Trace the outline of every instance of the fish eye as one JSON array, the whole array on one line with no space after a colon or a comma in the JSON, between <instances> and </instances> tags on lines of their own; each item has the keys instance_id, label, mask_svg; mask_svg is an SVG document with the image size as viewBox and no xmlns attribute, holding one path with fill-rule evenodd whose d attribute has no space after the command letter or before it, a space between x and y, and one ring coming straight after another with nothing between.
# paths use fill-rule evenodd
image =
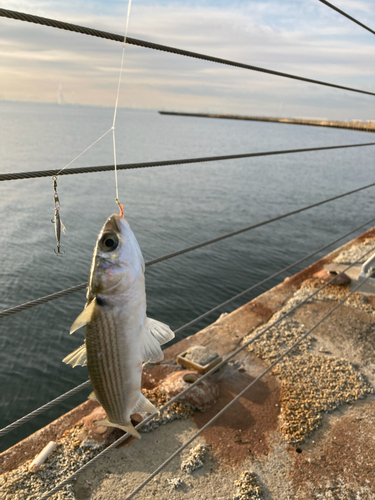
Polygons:
<instances>
[{"instance_id":1,"label":"fish eye","mask_svg":"<svg viewBox=\"0 0 375 500\"><path fill-rule=\"evenodd\" d=\"M112 233L105 233L102 237L100 242L100 246L103 251L108 252L114 251L118 246L119 242L119 240L116 234Z\"/></svg>"}]
</instances>

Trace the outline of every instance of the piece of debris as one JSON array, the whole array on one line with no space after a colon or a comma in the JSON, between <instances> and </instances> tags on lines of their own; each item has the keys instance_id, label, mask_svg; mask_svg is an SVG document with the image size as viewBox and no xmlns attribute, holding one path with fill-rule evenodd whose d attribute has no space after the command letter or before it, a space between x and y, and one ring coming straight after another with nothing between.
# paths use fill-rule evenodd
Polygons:
<instances>
[{"instance_id":1,"label":"piece of debris","mask_svg":"<svg viewBox=\"0 0 375 500\"><path fill-rule=\"evenodd\" d=\"M185 484L183 480L181 478L175 477L177 478L167 479L168 484L172 486L174 488L172 489L177 489Z\"/></svg>"},{"instance_id":2,"label":"piece of debris","mask_svg":"<svg viewBox=\"0 0 375 500\"><path fill-rule=\"evenodd\" d=\"M217 353L208 347L196 345L192 345L184 354L184 358L190 361L192 361L201 365L205 365L209 363L218 357Z\"/></svg>"},{"instance_id":3,"label":"piece of debris","mask_svg":"<svg viewBox=\"0 0 375 500\"><path fill-rule=\"evenodd\" d=\"M205 411L215 403L219 395L219 388L217 384L208 378L207 378L195 386L187 393L180 398L181 402L190 406L192 409L196 409L200 411ZM200 375L196 372L183 370L172 373L161 383L159 387L168 397L170 399L176 396L186 389L199 379Z\"/></svg>"},{"instance_id":4,"label":"piece of debris","mask_svg":"<svg viewBox=\"0 0 375 500\"><path fill-rule=\"evenodd\" d=\"M233 497L233 500L262 500L263 498L262 489L258 482L256 476L253 472L249 471L244 471L241 475L239 479L234 484L236 488L236 491Z\"/></svg>"},{"instance_id":5,"label":"piece of debris","mask_svg":"<svg viewBox=\"0 0 375 500\"><path fill-rule=\"evenodd\" d=\"M324 269L320 271L319 271L312 276L315 278L319 278L322 283L328 282L328 281L332 280L330 284L333 285L340 286L347 285L351 283L351 278L344 273L340 274L333 270L330 270Z\"/></svg>"},{"instance_id":6,"label":"piece of debris","mask_svg":"<svg viewBox=\"0 0 375 500\"><path fill-rule=\"evenodd\" d=\"M50 441L43 449L34 459L31 463L29 469L32 472L36 472L38 469L45 461L53 451L56 448L57 444L56 442Z\"/></svg>"},{"instance_id":7,"label":"piece of debris","mask_svg":"<svg viewBox=\"0 0 375 500\"><path fill-rule=\"evenodd\" d=\"M199 468L203 467L205 458L207 451L207 446L199 445L192 449L189 455L181 464L181 470L189 474L190 474Z\"/></svg>"},{"instance_id":8,"label":"piece of debris","mask_svg":"<svg viewBox=\"0 0 375 500\"><path fill-rule=\"evenodd\" d=\"M189 369L194 370L202 374L206 373L222 361L222 357L218 355L218 353L214 351L210 348L205 346L196 345L192 345L185 351L177 355L177 362L182 365Z\"/></svg>"}]
</instances>

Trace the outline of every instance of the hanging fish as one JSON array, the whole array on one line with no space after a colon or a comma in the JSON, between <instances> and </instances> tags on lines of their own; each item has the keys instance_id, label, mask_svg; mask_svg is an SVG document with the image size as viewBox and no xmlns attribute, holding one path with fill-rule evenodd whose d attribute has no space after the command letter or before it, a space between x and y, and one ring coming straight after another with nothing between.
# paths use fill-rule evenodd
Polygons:
<instances>
[{"instance_id":1,"label":"hanging fish","mask_svg":"<svg viewBox=\"0 0 375 500\"><path fill-rule=\"evenodd\" d=\"M98 425L120 428L139 438L139 434L131 423L130 415L139 412L158 412L153 404L145 398L141 392L142 363L148 361L161 361L164 357L160 346L174 338L174 334L168 326L146 316L146 301L144 273L145 269L143 257L137 241L127 221L116 214L108 218L99 234L92 260L86 307L73 324L70 330L71 334L85 325L85 344L66 357L63 361L74 366L87 364L90 379L94 391L89 397L98 401L106 412L107 418L97 421Z\"/></svg>"}]
</instances>

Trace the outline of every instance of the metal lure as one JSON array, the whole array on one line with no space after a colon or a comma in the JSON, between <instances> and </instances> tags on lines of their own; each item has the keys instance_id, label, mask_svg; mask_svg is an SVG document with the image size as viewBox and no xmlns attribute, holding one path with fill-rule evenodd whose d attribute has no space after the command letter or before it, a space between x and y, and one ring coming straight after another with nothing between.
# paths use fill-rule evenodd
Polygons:
<instances>
[{"instance_id":1,"label":"metal lure","mask_svg":"<svg viewBox=\"0 0 375 500\"><path fill-rule=\"evenodd\" d=\"M57 244L57 252L55 249L54 251L57 256L66 253L61 251L61 242L60 244L61 236L61 229L65 233L65 228L61 220L59 212L60 207L59 198L57 192L57 177L55 176L53 177L54 199L55 212L53 220L51 218L51 222L55 224L55 232Z\"/></svg>"}]
</instances>

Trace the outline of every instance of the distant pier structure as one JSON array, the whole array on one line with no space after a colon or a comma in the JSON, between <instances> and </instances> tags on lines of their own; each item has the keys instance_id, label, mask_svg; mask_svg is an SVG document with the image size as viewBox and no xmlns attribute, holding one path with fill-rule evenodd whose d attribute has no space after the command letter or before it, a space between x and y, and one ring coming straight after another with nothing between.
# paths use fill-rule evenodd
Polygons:
<instances>
[{"instance_id":1,"label":"distant pier structure","mask_svg":"<svg viewBox=\"0 0 375 500\"><path fill-rule=\"evenodd\" d=\"M375 132L375 120L369 120L365 122L361 120L341 121L335 121L324 119L311 119L289 118L264 117L222 114L198 113L177 112L167 111L159 111L160 114L169 115L187 116L207 118L216 118L255 121L270 122L304 125L338 128L339 128L370 132Z\"/></svg>"}]
</instances>

